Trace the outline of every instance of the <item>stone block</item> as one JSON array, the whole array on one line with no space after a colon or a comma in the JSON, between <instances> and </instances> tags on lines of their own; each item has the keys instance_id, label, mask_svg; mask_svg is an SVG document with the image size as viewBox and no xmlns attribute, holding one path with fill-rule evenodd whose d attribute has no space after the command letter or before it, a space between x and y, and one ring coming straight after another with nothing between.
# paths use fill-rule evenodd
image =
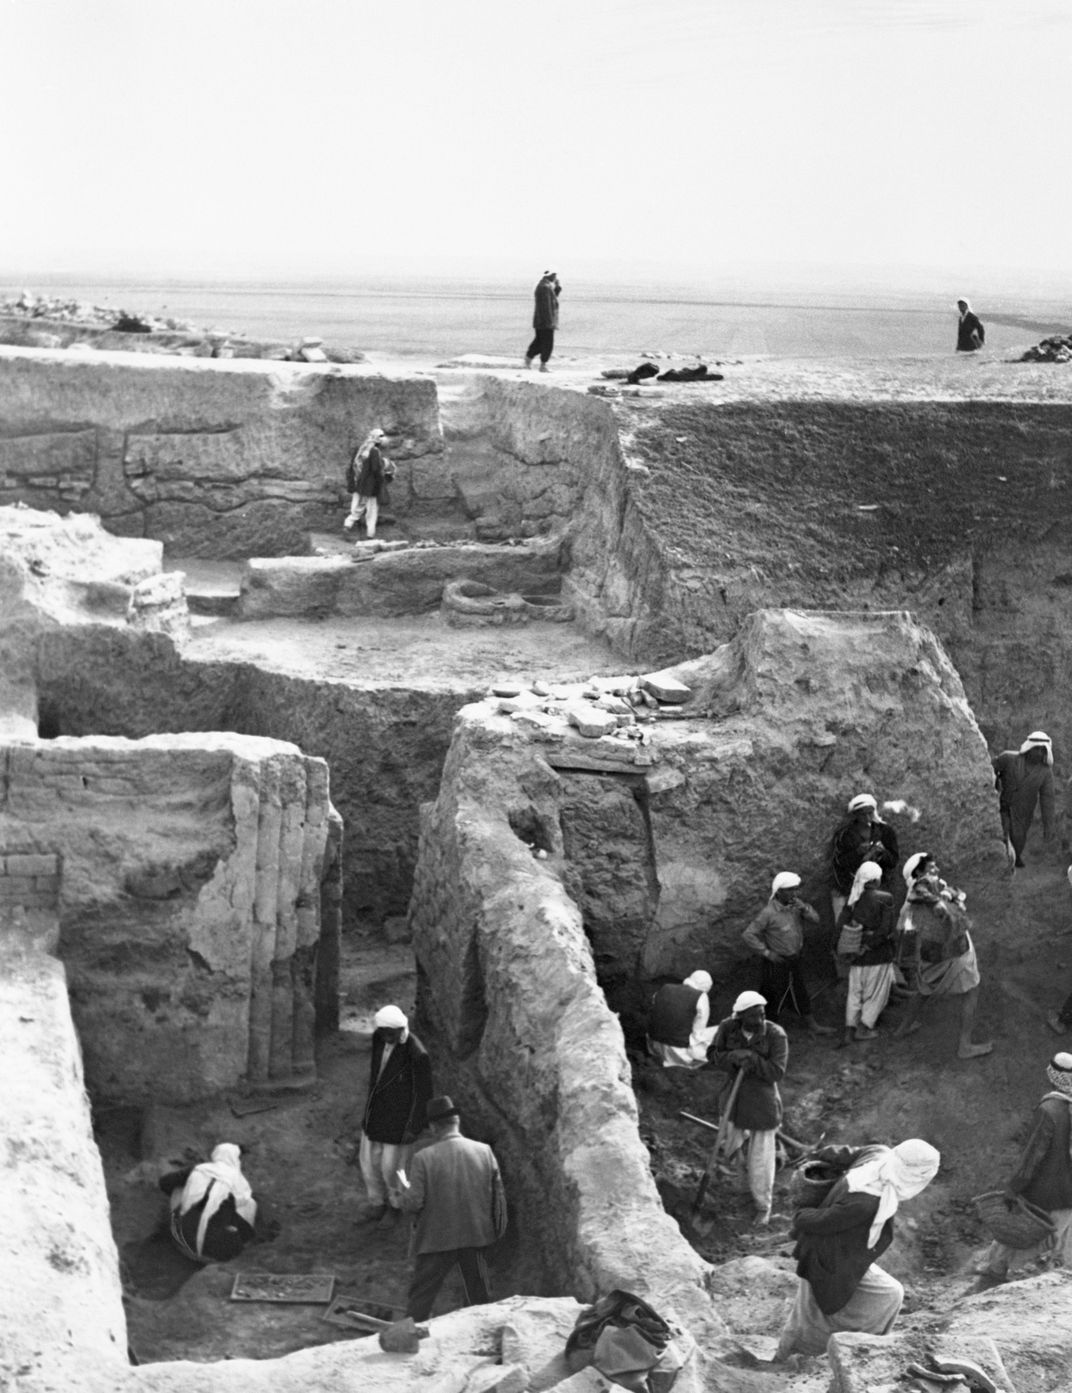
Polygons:
<instances>
[{"instance_id":1,"label":"stone block","mask_svg":"<svg viewBox=\"0 0 1072 1393\"><path fill-rule=\"evenodd\" d=\"M656 673L643 676L640 680L640 687L661 702L669 704L681 704L687 701L691 695L690 689L679 681L664 674Z\"/></svg>"},{"instance_id":2,"label":"stone block","mask_svg":"<svg viewBox=\"0 0 1072 1393\"><path fill-rule=\"evenodd\" d=\"M1013 1385L997 1347L991 1338L946 1336L936 1340L914 1333L897 1333L881 1337L855 1332L846 1332L833 1335L827 1348L827 1354L834 1376L831 1393L872 1393L889 1388L894 1393L902 1386L909 1364L915 1362L926 1368L930 1363L929 1353L942 1360L967 1360L978 1367L1001 1390L1011 1390Z\"/></svg>"},{"instance_id":3,"label":"stone block","mask_svg":"<svg viewBox=\"0 0 1072 1393\"><path fill-rule=\"evenodd\" d=\"M37 876L54 877L59 874L59 857L55 854L16 854L6 856L6 867L8 875L33 877Z\"/></svg>"},{"instance_id":4,"label":"stone block","mask_svg":"<svg viewBox=\"0 0 1072 1393\"><path fill-rule=\"evenodd\" d=\"M619 1386L590 1366L581 1370L554 1386L557 1393L613 1393Z\"/></svg>"},{"instance_id":5,"label":"stone block","mask_svg":"<svg viewBox=\"0 0 1072 1393\"><path fill-rule=\"evenodd\" d=\"M612 714L600 710L588 702L573 702L565 709L568 722L577 729L581 735L590 738L599 738L610 734L617 729L617 718Z\"/></svg>"}]
</instances>

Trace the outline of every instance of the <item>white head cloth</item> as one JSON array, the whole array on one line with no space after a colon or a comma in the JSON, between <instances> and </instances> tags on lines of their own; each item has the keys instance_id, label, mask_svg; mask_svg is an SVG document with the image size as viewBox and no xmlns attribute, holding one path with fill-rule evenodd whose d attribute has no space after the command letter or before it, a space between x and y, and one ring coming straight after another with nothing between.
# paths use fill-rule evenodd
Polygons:
<instances>
[{"instance_id":1,"label":"white head cloth","mask_svg":"<svg viewBox=\"0 0 1072 1393\"><path fill-rule=\"evenodd\" d=\"M771 892L772 899L780 889L792 889L801 886L801 877L796 873L784 871L777 874L772 881Z\"/></svg>"},{"instance_id":2,"label":"white head cloth","mask_svg":"<svg viewBox=\"0 0 1072 1393\"><path fill-rule=\"evenodd\" d=\"M869 883L881 881L882 871L878 864L872 861L864 861L857 870L847 900L849 906L854 905L860 898L865 886Z\"/></svg>"},{"instance_id":3,"label":"white head cloth","mask_svg":"<svg viewBox=\"0 0 1072 1393\"><path fill-rule=\"evenodd\" d=\"M900 1203L920 1193L938 1172L941 1157L937 1149L921 1139L910 1139L849 1170L846 1175L849 1191L879 1196L879 1205L868 1235L868 1247L873 1248L877 1243L885 1222L895 1213Z\"/></svg>"},{"instance_id":4,"label":"white head cloth","mask_svg":"<svg viewBox=\"0 0 1072 1393\"><path fill-rule=\"evenodd\" d=\"M1053 766L1053 751L1051 738L1043 731L1035 731L1028 736L1020 747L1019 753L1024 754L1034 748L1044 748L1046 752L1046 764Z\"/></svg>"},{"instance_id":5,"label":"white head cloth","mask_svg":"<svg viewBox=\"0 0 1072 1393\"><path fill-rule=\"evenodd\" d=\"M701 992L709 993L713 986L713 978L704 970L696 970L685 979L683 984Z\"/></svg>"},{"instance_id":6,"label":"white head cloth","mask_svg":"<svg viewBox=\"0 0 1072 1393\"><path fill-rule=\"evenodd\" d=\"M179 1205L179 1214L184 1215L207 1195L207 1199L199 1221L196 1242L196 1252L202 1252L208 1222L229 1195L234 1197L237 1213L251 1225L255 1222L257 1207L248 1182L240 1167L240 1149L236 1144L222 1143L213 1148L210 1161L194 1166L183 1188Z\"/></svg>"},{"instance_id":7,"label":"white head cloth","mask_svg":"<svg viewBox=\"0 0 1072 1393\"><path fill-rule=\"evenodd\" d=\"M871 793L862 793L853 797L849 802L847 806L847 812L855 812L867 807L873 811L877 811L877 800Z\"/></svg>"},{"instance_id":8,"label":"white head cloth","mask_svg":"<svg viewBox=\"0 0 1072 1393\"><path fill-rule=\"evenodd\" d=\"M930 852L923 851L915 854L905 862L902 873L905 884L910 888L916 879L916 870L923 862L930 859Z\"/></svg>"},{"instance_id":9,"label":"white head cloth","mask_svg":"<svg viewBox=\"0 0 1072 1393\"><path fill-rule=\"evenodd\" d=\"M735 1017L754 1007L759 1006L765 1007L767 1003L766 998L756 991L743 991L733 1003L732 1013Z\"/></svg>"},{"instance_id":10,"label":"white head cloth","mask_svg":"<svg viewBox=\"0 0 1072 1393\"><path fill-rule=\"evenodd\" d=\"M1057 1053L1047 1068L1047 1077L1057 1090L1068 1097L1072 1102L1072 1055L1067 1052Z\"/></svg>"},{"instance_id":11,"label":"white head cloth","mask_svg":"<svg viewBox=\"0 0 1072 1393\"><path fill-rule=\"evenodd\" d=\"M964 309L962 312L962 316L970 312L971 310L970 302L964 297L960 297L957 302L958 306L963 305Z\"/></svg>"},{"instance_id":12,"label":"white head cloth","mask_svg":"<svg viewBox=\"0 0 1072 1393\"><path fill-rule=\"evenodd\" d=\"M408 1026L408 1020L405 1014L394 1004L382 1007L374 1014L374 1028L385 1029L401 1029L405 1030Z\"/></svg>"}]
</instances>

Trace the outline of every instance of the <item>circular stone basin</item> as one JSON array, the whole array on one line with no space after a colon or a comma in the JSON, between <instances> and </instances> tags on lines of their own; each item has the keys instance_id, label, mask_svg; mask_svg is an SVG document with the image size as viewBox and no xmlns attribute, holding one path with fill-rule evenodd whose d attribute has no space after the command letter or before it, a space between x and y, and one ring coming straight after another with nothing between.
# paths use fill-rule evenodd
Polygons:
<instances>
[{"instance_id":1,"label":"circular stone basin","mask_svg":"<svg viewBox=\"0 0 1072 1393\"><path fill-rule=\"evenodd\" d=\"M467 580L448 582L443 591L441 610L448 623L454 626L515 624L528 622L530 614L521 595L510 592L501 592L483 583Z\"/></svg>"},{"instance_id":2,"label":"circular stone basin","mask_svg":"<svg viewBox=\"0 0 1072 1393\"><path fill-rule=\"evenodd\" d=\"M523 595L522 600L532 619L541 620L545 622L571 622L575 616L572 605L563 602L559 596L545 595Z\"/></svg>"}]
</instances>

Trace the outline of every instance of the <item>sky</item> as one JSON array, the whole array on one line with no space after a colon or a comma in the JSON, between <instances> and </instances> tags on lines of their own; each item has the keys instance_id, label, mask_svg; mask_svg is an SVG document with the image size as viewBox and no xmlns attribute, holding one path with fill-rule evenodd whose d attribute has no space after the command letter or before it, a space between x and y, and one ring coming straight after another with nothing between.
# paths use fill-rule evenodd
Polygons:
<instances>
[{"instance_id":1,"label":"sky","mask_svg":"<svg viewBox=\"0 0 1072 1393\"><path fill-rule=\"evenodd\" d=\"M811 274L835 283L873 274L908 285L932 268L960 273L985 268L1065 293L1072 287L1072 187L1066 107L1072 56L1072 4L1067 0L389 0L0 0L0 189L0 271L224 277L348 274L383 269L561 270L645 268L664 277Z\"/></svg>"}]
</instances>

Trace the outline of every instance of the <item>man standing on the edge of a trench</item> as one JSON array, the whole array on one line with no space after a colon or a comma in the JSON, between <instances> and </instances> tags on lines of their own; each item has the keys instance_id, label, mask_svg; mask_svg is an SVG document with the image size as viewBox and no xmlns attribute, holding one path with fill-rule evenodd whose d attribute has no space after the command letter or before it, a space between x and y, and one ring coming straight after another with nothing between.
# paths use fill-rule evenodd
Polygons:
<instances>
[{"instance_id":1,"label":"man standing on the edge of a trench","mask_svg":"<svg viewBox=\"0 0 1072 1393\"><path fill-rule=\"evenodd\" d=\"M401 1218L401 1190L397 1174L409 1164L416 1139L425 1126L427 1105L433 1091L430 1060L420 1040L409 1030L408 1019L398 1006L392 1004L380 1008L374 1018L368 1097L362 1124L359 1159L369 1203L365 1221L379 1220L389 1226Z\"/></svg>"}]
</instances>

